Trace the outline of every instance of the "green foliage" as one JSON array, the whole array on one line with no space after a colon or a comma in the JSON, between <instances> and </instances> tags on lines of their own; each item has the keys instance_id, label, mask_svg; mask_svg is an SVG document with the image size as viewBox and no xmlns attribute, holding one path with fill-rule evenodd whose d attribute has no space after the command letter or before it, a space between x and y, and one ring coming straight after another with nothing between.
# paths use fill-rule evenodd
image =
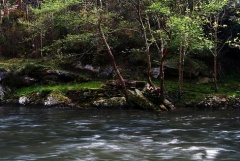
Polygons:
<instances>
[{"instance_id":1,"label":"green foliage","mask_svg":"<svg viewBox=\"0 0 240 161\"><path fill-rule=\"evenodd\" d=\"M206 14L204 15L215 14L219 13L219 11L221 11L225 5L228 5L226 4L230 1L228 0L210 0L212 1L204 2L202 3L201 8L202 8L201 10Z\"/></svg>"},{"instance_id":2,"label":"green foliage","mask_svg":"<svg viewBox=\"0 0 240 161\"><path fill-rule=\"evenodd\" d=\"M171 4L171 0L164 0L160 2L153 2L149 8L148 11L151 12L159 13L167 16L170 16L171 12L171 10L169 6Z\"/></svg>"},{"instance_id":3,"label":"green foliage","mask_svg":"<svg viewBox=\"0 0 240 161\"><path fill-rule=\"evenodd\" d=\"M200 22L188 16L175 16L170 18L173 25L174 33L174 41L173 43L180 45L180 44L186 48L187 52L197 52L202 51L206 48L209 49L213 48L213 44L212 41L211 41L206 38L204 33Z\"/></svg>"}]
</instances>

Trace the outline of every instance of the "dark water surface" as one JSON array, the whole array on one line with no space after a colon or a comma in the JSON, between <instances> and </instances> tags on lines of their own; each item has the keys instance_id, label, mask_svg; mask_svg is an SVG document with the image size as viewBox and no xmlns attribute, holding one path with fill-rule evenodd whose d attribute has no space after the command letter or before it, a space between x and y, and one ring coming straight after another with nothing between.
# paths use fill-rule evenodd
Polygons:
<instances>
[{"instance_id":1,"label":"dark water surface","mask_svg":"<svg viewBox=\"0 0 240 161\"><path fill-rule=\"evenodd\" d=\"M37 108L15 107L0 107L0 160L47 160L52 161L57 160L102 161L116 161L120 160L133 161L148 161L171 160L181 161L190 160L236 160L240 160L240 110L208 111L194 111L189 110L171 112L162 114L158 114L150 112L133 110L77 110L53 108Z\"/></svg>"}]
</instances>

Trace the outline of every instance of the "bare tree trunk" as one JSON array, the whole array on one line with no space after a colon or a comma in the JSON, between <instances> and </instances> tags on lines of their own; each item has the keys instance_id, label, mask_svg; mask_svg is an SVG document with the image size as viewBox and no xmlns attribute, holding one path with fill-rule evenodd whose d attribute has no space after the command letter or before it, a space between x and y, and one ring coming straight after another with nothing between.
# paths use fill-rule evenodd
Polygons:
<instances>
[{"instance_id":1,"label":"bare tree trunk","mask_svg":"<svg viewBox=\"0 0 240 161\"><path fill-rule=\"evenodd\" d=\"M101 26L101 24L99 24L98 27L99 31L101 35L101 39L102 38L107 49L108 57L109 57L113 68L122 87L123 89L124 94L127 101L128 101L127 89L123 78L118 69L113 55L110 47L106 39L105 35Z\"/></svg>"},{"instance_id":2,"label":"bare tree trunk","mask_svg":"<svg viewBox=\"0 0 240 161\"><path fill-rule=\"evenodd\" d=\"M164 93L164 65L163 54L162 54L160 62L160 99L163 100L164 100L164 96L165 98Z\"/></svg>"},{"instance_id":3,"label":"bare tree trunk","mask_svg":"<svg viewBox=\"0 0 240 161\"><path fill-rule=\"evenodd\" d=\"M26 19L28 22L29 18L29 5L30 4L26 3Z\"/></svg>"},{"instance_id":4,"label":"bare tree trunk","mask_svg":"<svg viewBox=\"0 0 240 161\"><path fill-rule=\"evenodd\" d=\"M214 55L214 89L217 94L218 92L217 79L217 56Z\"/></svg>"},{"instance_id":5,"label":"bare tree trunk","mask_svg":"<svg viewBox=\"0 0 240 161\"><path fill-rule=\"evenodd\" d=\"M0 7L0 34L2 34L2 9ZM0 46L0 55L2 55L2 43Z\"/></svg>"},{"instance_id":6,"label":"bare tree trunk","mask_svg":"<svg viewBox=\"0 0 240 161\"><path fill-rule=\"evenodd\" d=\"M127 102L128 102L128 97L126 85L122 76L120 72L117 67L115 59L113 55L110 47L108 43L105 35L101 25L102 25L101 22L101 13L99 13L98 28L99 32L104 43L107 49L107 54L111 62L113 68L122 87L123 91L124 94ZM102 10L102 2L103 1L99 0L100 7ZM102 12L101 10L100 12Z\"/></svg>"},{"instance_id":7,"label":"bare tree trunk","mask_svg":"<svg viewBox=\"0 0 240 161\"><path fill-rule=\"evenodd\" d=\"M0 29L2 26L2 9L0 5Z\"/></svg>"},{"instance_id":8,"label":"bare tree trunk","mask_svg":"<svg viewBox=\"0 0 240 161\"><path fill-rule=\"evenodd\" d=\"M217 36L218 31L219 30L215 29L214 34L214 41L215 39L214 44L214 89L216 93L218 93L217 78L217 65L218 51L218 43L217 45L218 41L218 34Z\"/></svg>"},{"instance_id":9,"label":"bare tree trunk","mask_svg":"<svg viewBox=\"0 0 240 161\"><path fill-rule=\"evenodd\" d=\"M22 7L22 0L17 0L18 9L20 9L21 11Z\"/></svg>"},{"instance_id":10,"label":"bare tree trunk","mask_svg":"<svg viewBox=\"0 0 240 161\"><path fill-rule=\"evenodd\" d=\"M43 56L43 33L41 29L40 38L40 55L42 59Z\"/></svg>"},{"instance_id":11,"label":"bare tree trunk","mask_svg":"<svg viewBox=\"0 0 240 161\"><path fill-rule=\"evenodd\" d=\"M178 96L179 100L180 100L182 93L182 76L183 78L182 73L182 66L183 52L183 47L184 46L180 45L179 52L179 56L178 71Z\"/></svg>"},{"instance_id":12,"label":"bare tree trunk","mask_svg":"<svg viewBox=\"0 0 240 161\"><path fill-rule=\"evenodd\" d=\"M141 12L140 0L138 0L138 8L137 6L138 12L138 17L142 30L142 32L144 37L145 49L146 47L145 52L147 59L147 80L150 86L154 88L154 84L152 83L151 76L151 59L150 50L150 46L148 42L147 33L145 25L144 25L142 17ZM147 16L146 14L146 18L147 20Z\"/></svg>"},{"instance_id":13,"label":"bare tree trunk","mask_svg":"<svg viewBox=\"0 0 240 161\"><path fill-rule=\"evenodd\" d=\"M164 28L164 30L167 35L169 39L169 41L168 39L165 46L165 43L161 34L161 33L159 34L160 38L160 45L161 47L157 49L159 50L160 48L159 54L160 52L160 75L159 73L160 77L160 91L159 93L161 101L164 101L165 97L164 91L165 93L164 84L164 62L167 55L169 51L171 41L171 37L172 35L171 31L169 32L166 31L164 26L161 26L161 24L160 20L158 16L156 16L158 27L159 29Z\"/></svg>"}]
</instances>

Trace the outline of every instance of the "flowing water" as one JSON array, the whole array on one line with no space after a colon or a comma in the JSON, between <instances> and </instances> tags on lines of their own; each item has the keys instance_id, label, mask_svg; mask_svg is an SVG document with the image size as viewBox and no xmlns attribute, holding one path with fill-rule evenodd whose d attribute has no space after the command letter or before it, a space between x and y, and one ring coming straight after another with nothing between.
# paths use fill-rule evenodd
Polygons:
<instances>
[{"instance_id":1,"label":"flowing water","mask_svg":"<svg viewBox=\"0 0 240 161\"><path fill-rule=\"evenodd\" d=\"M177 110L172 112L159 114L144 111L132 110L105 110L101 109L95 110L80 110L53 108L43 108L11 107L0 107L0 160L37 160L58 161L63 160L96 161L148 161L171 160L181 161L194 160L217 160L240 160L240 110L199 111L193 110Z\"/></svg>"}]
</instances>

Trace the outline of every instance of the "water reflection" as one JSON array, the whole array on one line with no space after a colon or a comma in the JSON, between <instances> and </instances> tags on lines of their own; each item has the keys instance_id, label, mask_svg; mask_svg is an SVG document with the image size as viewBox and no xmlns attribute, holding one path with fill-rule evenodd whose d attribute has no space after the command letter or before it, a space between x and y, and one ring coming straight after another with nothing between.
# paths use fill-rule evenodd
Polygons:
<instances>
[{"instance_id":1,"label":"water reflection","mask_svg":"<svg viewBox=\"0 0 240 161\"><path fill-rule=\"evenodd\" d=\"M0 160L83 160L81 161L94 160L128 160L135 161L182 160L223 160L240 160L240 154L238 150L240 147L240 121L239 117L240 111L236 110L232 111L178 111L162 114L158 114L144 111L126 110L77 110L56 108L52 109L39 107L38 108L14 107L0 107Z\"/></svg>"}]
</instances>

